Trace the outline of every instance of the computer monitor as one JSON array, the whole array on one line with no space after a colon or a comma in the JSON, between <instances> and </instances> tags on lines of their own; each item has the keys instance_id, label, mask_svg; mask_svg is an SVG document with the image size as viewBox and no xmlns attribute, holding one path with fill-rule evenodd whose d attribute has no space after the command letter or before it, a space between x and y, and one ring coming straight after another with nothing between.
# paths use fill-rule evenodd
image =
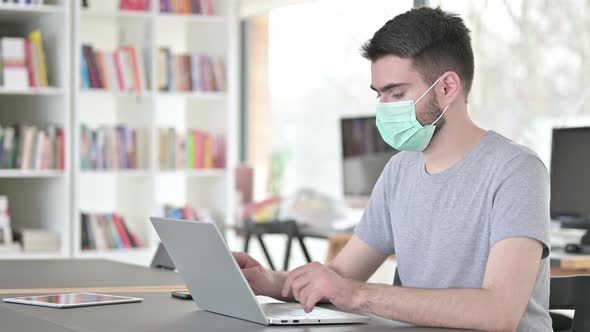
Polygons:
<instances>
[{"instance_id":1,"label":"computer monitor","mask_svg":"<svg viewBox=\"0 0 590 332\"><path fill-rule=\"evenodd\" d=\"M369 196L374 186L384 167L392 156L398 152L385 143L381 137L376 126L374 116L364 116L366 117L345 118L341 120L342 163L343 177L343 188L345 196Z\"/></svg>"},{"instance_id":2,"label":"computer monitor","mask_svg":"<svg viewBox=\"0 0 590 332\"><path fill-rule=\"evenodd\" d=\"M553 130L551 168L551 215L557 219L567 217L590 220L590 127L582 128L562 128Z\"/></svg>"},{"instance_id":3,"label":"computer monitor","mask_svg":"<svg viewBox=\"0 0 590 332\"><path fill-rule=\"evenodd\" d=\"M552 219L561 220L563 228L574 228L590 230L590 126L581 128L561 128L553 130L552 143L551 172L551 195L550 210ZM590 232L582 240L582 244L590 244Z\"/></svg>"}]
</instances>

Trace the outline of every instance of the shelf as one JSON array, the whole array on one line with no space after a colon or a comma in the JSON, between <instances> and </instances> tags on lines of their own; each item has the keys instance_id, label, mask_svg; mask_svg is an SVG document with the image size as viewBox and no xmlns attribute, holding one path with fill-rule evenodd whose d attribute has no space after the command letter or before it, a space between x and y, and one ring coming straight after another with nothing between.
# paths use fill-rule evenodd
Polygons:
<instances>
[{"instance_id":1,"label":"shelf","mask_svg":"<svg viewBox=\"0 0 590 332\"><path fill-rule=\"evenodd\" d=\"M26 260L49 259L60 259L65 258L58 252L20 252L16 253L8 253L4 254L0 253L0 260Z\"/></svg>"},{"instance_id":2,"label":"shelf","mask_svg":"<svg viewBox=\"0 0 590 332\"><path fill-rule=\"evenodd\" d=\"M156 17L159 19L173 22L194 23L198 23L207 24L211 23L218 24L222 24L226 22L226 18L224 16L212 15L188 14L164 13L158 13Z\"/></svg>"},{"instance_id":3,"label":"shelf","mask_svg":"<svg viewBox=\"0 0 590 332\"><path fill-rule=\"evenodd\" d=\"M0 178L61 178L64 174L64 170L31 170L9 169L0 169Z\"/></svg>"},{"instance_id":4,"label":"shelf","mask_svg":"<svg viewBox=\"0 0 590 332\"><path fill-rule=\"evenodd\" d=\"M53 15L60 15L64 13L64 7L57 5L30 5L8 4L0 4L0 21L5 22L23 23L23 20L30 18L36 19L42 16Z\"/></svg>"},{"instance_id":5,"label":"shelf","mask_svg":"<svg viewBox=\"0 0 590 332\"><path fill-rule=\"evenodd\" d=\"M99 89L80 89L80 94L83 96L109 97L132 98L150 98L154 95L149 91L136 92L130 91L122 91Z\"/></svg>"},{"instance_id":6,"label":"shelf","mask_svg":"<svg viewBox=\"0 0 590 332\"><path fill-rule=\"evenodd\" d=\"M110 19L133 20L149 20L153 18L153 14L149 11L118 10L116 11L101 11L85 10L81 10L81 18L96 19Z\"/></svg>"},{"instance_id":7,"label":"shelf","mask_svg":"<svg viewBox=\"0 0 590 332\"><path fill-rule=\"evenodd\" d=\"M135 177L149 177L154 174L149 170L143 169L139 170L127 169L122 169L120 170L80 170L80 174L84 176L112 176Z\"/></svg>"},{"instance_id":8,"label":"shelf","mask_svg":"<svg viewBox=\"0 0 590 332\"><path fill-rule=\"evenodd\" d=\"M0 95L20 95L43 96L60 96L64 94L64 90L60 88L54 87L37 88L33 88L21 90L15 89L11 89L0 87Z\"/></svg>"},{"instance_id":9,"label":"shelf","mask_svg":"<svg viewBox=\"0 0 590 332\"><path fill-rule=\"evenodd\" d=\"M160 170L156 173L166 175L180 175L192 177L223 177L226 173L226 169L188 169L186 170Z\"/></svg>"},{"instance_id":10,"label":"shelf","mask_svg":"<svg viewBox=\"0 0 590 332\"><path fill-rule=\"evenodd\" d=\"M182 92L166 92L162 91L157 93L157 95L160 96L172 97L181 98L179 97L195 100L225 100L227 94L224 92L202 92L198 91Z\"/></svg>"}]
</instances>

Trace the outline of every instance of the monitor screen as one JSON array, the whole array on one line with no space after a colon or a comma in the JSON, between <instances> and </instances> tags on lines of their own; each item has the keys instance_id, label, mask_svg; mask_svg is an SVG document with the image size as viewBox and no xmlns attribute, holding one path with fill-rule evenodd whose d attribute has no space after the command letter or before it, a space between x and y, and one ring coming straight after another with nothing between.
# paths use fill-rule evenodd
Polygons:
<instances>
[{"instance_id":1,"label":"monitor screen","mask_svg":"<svg viewBox=\"0 0 590 332\"><path fill-rule=\"evenodd\" d=\"M551 166L551 201L550 206L552 218L558 218L564 216L582 217L585 218L590 216L590 127L584 128L562 128L553 130Z\"/></svg>"},{"instance_id":2,"label":"monitor screen","mask_svg":"<svg viewBox=\"0 0 590 332\"><path fill-rule=\"evenodd\" d=\"M397 152L383 141L375 124L376 119L373 115L368 117L348 118L341 120L341 132L343 159L343 183L344 195L349 196L369 196L374 186L384 167L392 156Z\"/></svg>"}]
</instances>

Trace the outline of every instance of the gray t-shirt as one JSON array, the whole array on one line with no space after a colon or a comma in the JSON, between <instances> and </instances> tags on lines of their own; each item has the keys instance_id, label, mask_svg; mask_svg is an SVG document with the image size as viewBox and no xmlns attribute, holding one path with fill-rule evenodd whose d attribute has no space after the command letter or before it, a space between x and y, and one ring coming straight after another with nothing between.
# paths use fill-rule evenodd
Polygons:
<instances>
[{"instance_id":1,"label":"gray t-shirt","mask_svg":"<svg viewBox=\"0 0 590 332\"><path fill-rule=\"evenodd\" d=\"M490 250L496 242L512 237L530 237L544 244L544 252L533 293L518 327L519 332L532 331L539 332L552 331L550 317L548 313L549 295L549 263L547 259L549 243L549 182L547 169L534 152L490 130L474 148L469 151L464 158L445 171L434 174L427 174L422 154L417 152L400 152L388 162L374 188L363 216L355 231L356 235L374 249L385 254L396 254L400 278L404 287L425 288L481 288Z\"/></svg>"}]
</instances>

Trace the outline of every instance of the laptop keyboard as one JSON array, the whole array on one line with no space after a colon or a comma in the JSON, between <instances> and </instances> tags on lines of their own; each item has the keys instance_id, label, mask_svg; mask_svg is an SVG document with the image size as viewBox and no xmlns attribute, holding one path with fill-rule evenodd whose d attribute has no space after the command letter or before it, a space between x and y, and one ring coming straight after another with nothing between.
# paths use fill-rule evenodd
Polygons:
<instances>
[{"instance_id":1,"label":"laptop keyboard","mask_svg":"<svg viewBox=\"0 0 590 332\"><path fill-rule=\"evenodd\" d=\"M297 304L292 305L290 304L287 305L283 304L278 305L274 304L269 304L265 305L262 305L262 309L267 317L271 318L282 319L321 319L334 318L335 314L338 314L338 312L318 307L315 307L311 313L307 313Z\"/></svg>"}]
</instances>

